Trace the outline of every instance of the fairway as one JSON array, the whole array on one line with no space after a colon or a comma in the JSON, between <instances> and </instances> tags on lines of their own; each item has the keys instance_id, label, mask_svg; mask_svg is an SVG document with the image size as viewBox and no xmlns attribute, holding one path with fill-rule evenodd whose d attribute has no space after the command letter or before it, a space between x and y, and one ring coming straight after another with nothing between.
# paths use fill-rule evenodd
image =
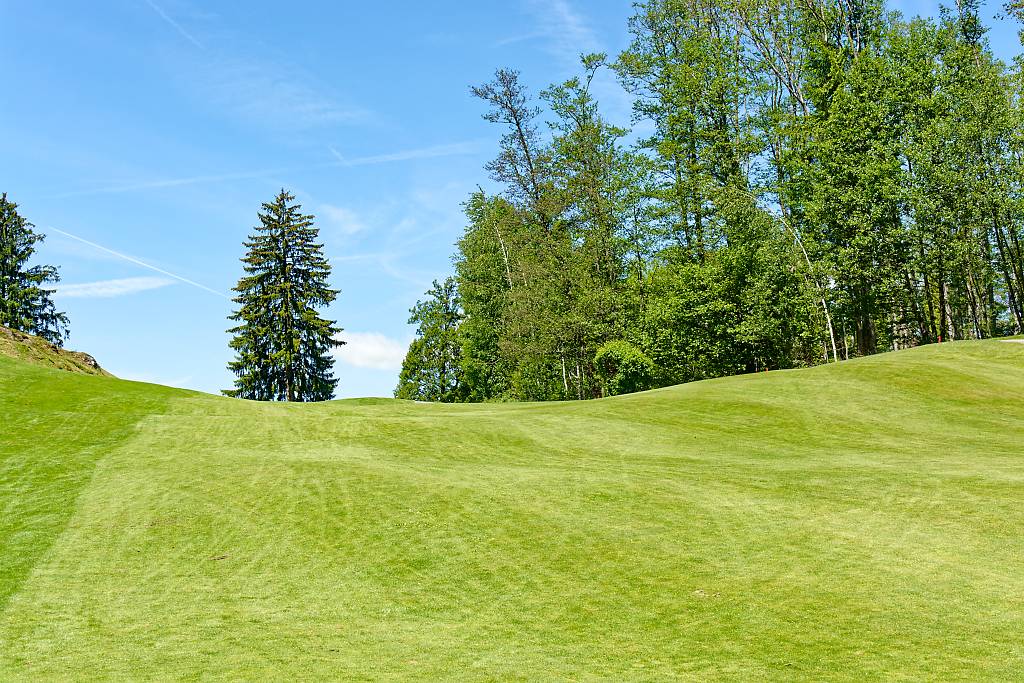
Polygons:
<instances>
[{"instance_id":1,"label":"fairway","mask_svg":"<svg viewBox=\"0 0 1024 683\"><path fill-rule=\"evenodd\" d=\"M71 374L0 356L0 680L738 680L1009 680L1024 677L1024 345L985 341L935 345L809 369L730 377L603 400L571 403L447 405L368 399L301 405L254 403L104 377Z\"/></svg>"}]
</instances>

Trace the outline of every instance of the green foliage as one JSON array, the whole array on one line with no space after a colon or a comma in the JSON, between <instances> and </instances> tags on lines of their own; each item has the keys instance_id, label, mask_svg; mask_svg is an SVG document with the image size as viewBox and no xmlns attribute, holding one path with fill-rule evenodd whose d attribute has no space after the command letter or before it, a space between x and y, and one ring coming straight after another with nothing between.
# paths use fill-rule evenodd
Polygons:
<instances>
[{"instance_id":1,"label":"green foliage","mask_svg":"<svg viewBox=\"0 0 1024 683\"><path fill-rule=\"evenodd\" d=\"M0 325L38 336L58 346L62 346L69 334L67 317L65 313L57 311L52 298L54 290L44 286L60 281L56 267L48 265L28 265L36 249L35 245L43 241L45 237L33 231L33 225L18 214L16 204L7 199L7 193L0 194Z\"/></svg>"},{"instance_id":2,"label":"green foliage","mask_svg":"<svg viewBox=\"0 0 1024 683\"><path fill-rule=\"evenodd\" d=\"M1024 0L1011 0L1003 5L1005 12L1019 22L1024 23ZM1024 43L1024 27L1017 32L1023 45Z\"/></svg>"},{"instance_id":3,"label":"green foliage","mask_svg":"<svg viewBox=\"0 0 1024 683\"><path fill-rule=\"evenodd\" d=\"M647 390L653 386L657 369L653 361L637 347L625 340L617 340L606 343L598 349L593 362L602 381L605 395L611 396Z\"/></svg>"},{"instance_id":4,"label":"green foliage","mask_svg":"<svg viewBox=\"0 0 1024 683\"><path fill-rule=\"evenodd\" d=\"M507 396L511 389L510 382L514 360L508 350L510 335L509 316L517 287L522 281L520 263L515 257L519 250L519 232L514 209L510 203L499 197L487 197L479 191L466 202L465 209L469 225L459 242L456 263L457 283L465 318L461 325L462 349L462 367L467 389L467 399L473 401L495 400ZM518 266L513 277L513 265ZM504 349L500 342L506 340Z\"/></svg>"},{"instance_id":5,"label":"green foliage","mask_svg":"<svg viewBox=\"0 0 1024 683\"><path fill-rule=\"evenodd\" d=\"M466 387L462 378L460 324L464 318L454 278L447 278L443 283L433 282L433 286L427 293L427 299L419 302L412 308L409 323L417 325L416 334L404 360L397 387L394 393L396 398L426 401L453 402L464 400Z\"/></svg>"},{"instance_id":6,"label":"green foliage","mask_svg":"<svg viewBox=\"0 0 1024 683\"><path fill-rule=\"evenodd\" d=\"M501 190L496 197L477 192L467 204L468 225L454 260L466 314L462 337L466 400L588 398L602 394L602 378L593 358L608 341L629 340L656 364L656 384L806 365L952 339L982 338L1024 331L1024 93L1021 63L1011 70L994 58L986 43L977 1L960 2L937 22L887 13L880 0L789 3L772 0L650 0L638 3L630 23L631 45L613 61L600 53L581 58L581 74L544 90L536 107L514 71L499 69L493 81L472 91L489 105L485 118L504 127L496 160L487 166ZM634 116L647 133L627 149L626 131L606 122L593 92L609 65L634 100ZM546 116L548 137L537 122Z\"/></svg>"},{"instance_id":7,"label":"green foliage","mask_svg":"<svg viewBox=\"0 0 1024 683\"><path fill-rule=\"evenodd\" d=\"M239 294L233 299L240 307L229 319L241 323L228 331L234 335L229 345L238 355L228 366L237 376L234 389L223 391L228 396L265 401L323 401L332 398L337 381L332 372L334 360L330 350L344 343L335 339L342 330L331 321L321 318L316 310L334 301L339 291L329 288L330 265L324 256L312 216L301 214L299 205L293 202L294 196L282 189L274 201L263 205L255 231L244 244L248 252L242 259L245 274L233 290Z\"/></svg>"}]
</instances>

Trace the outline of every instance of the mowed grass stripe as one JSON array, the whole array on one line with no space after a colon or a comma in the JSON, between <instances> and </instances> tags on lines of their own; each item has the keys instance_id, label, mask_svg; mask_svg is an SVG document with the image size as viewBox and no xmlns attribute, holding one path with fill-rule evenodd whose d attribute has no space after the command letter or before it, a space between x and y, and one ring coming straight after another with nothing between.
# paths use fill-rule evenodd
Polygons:
<instances>
[{"instance_id":1,"label":"mowed grass stripe","mask_svg":"<svg viewBox=\"0 0 1024 683\"><path fill-rule=\"evenodd\" d=\"M588 403L463 406L437 406L388 401L346 401L314 406L261 405L181 393L153 411L100 462L69 523L0 619L0 678L84 679L615 680L814 680L1012 678L1024 669L1024 546L1022 540L1024 406L1015 396L1024 383L1024 348L992 342L928 347L824 368L732 378Z\"/></svg>"},{"instance_id":2,"label":"mowed grass stripe","mask_svg":"<svg viewBox=\"0 0 1024 683\"><path fill-rule=\"evenodd\" d=\"M0 549L0 611L5 605L72 516L78 495L91 477L96 462L131 435L135 423L147 412L159 412L166 403L170 390L103 379L99 380L65 372L28 366L0 355L0 413L3 425L0 441Z\"/></svg>"}]
</instances>

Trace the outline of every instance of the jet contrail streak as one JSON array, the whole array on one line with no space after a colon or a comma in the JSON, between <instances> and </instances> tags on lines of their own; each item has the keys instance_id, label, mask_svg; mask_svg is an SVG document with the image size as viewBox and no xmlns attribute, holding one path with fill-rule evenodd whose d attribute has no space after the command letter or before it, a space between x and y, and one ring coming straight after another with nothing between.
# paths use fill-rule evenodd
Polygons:
<instances>
[{"instance_id":1,"label":"jet contrail streak","mask_svg":"<svg viewBox=\"0 0 1024 683\"><path fill-rule=\"evenodd\" d=\"M153 271L173 278L182 282L226 299L231 300L229 296L202 284L157 267L140 260L90 241L78 236L51 226L48 229L122 259Z\"/></svg>"},{"instance_id":2,"label":"jet contrail streak","mask_svg":"<svg viewBox=\"0 0 1024 683\"><path fill-rule=\"evenodd\" d=\"M204 45L187 31L176 21L172 18L159 6L151 0L145 0L148 5L167 23L175 29L182 36L201 49L205 49Z\"/></svg>"}]
</instances>

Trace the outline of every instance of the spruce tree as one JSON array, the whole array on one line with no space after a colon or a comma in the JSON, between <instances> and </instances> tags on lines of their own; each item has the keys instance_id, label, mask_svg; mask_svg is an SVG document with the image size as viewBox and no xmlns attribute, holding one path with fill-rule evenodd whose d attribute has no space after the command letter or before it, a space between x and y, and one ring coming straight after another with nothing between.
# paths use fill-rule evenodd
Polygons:
<instances>
[{"instance_id":1,"label":"spruce tree","mask_svg":"<svg viewBox=\"0 0 1024 683\"><path fill-rule=\"evenodd\" d=\"M46 236L34 232L32 224L17 213L17 204L9 201L5 192L0 197L0 325L37 335L58 346L62 346L68 335L68 319L65 313L57 311L51 295L55 291L44 286L49 283L56 283L60 280L56 267L48 265L27 266L35 251L35 245L43 241Z\"/></svg>"},{"instance_id":2,"label":"spruce tree","mask_svg":"<svg viewBox=\"0 0 1024 683\"><path fill-rule=\"evenodd\" d=\"M294 196L283 189L272 203L264 203L254 232L244 244L248 251L242 261L245 274L234 288L239 309L229 318L240 323L229 330L234 336L229 346L238 354L228 367L237 375L234 389L224 391L225 395L254 400L273 401L319 401L331 399L338 381L333 375L334 360L330 350L342 344L336 337L342 330L332 321L322 318L316 311L335 300L339 292L329 287L330 265L323 253L313 215L302 215Z\"/></svg>"}]
</instances>

